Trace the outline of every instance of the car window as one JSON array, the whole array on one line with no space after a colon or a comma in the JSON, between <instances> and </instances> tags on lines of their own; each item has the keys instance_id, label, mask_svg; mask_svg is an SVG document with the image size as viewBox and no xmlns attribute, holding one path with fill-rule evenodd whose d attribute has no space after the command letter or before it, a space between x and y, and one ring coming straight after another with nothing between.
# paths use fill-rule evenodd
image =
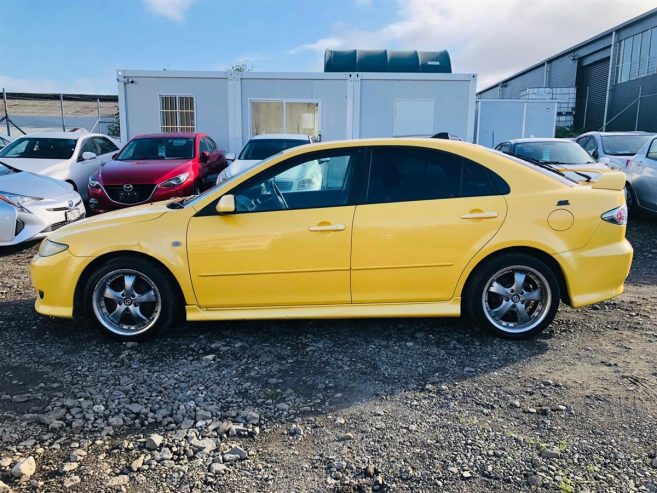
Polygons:
<instances>
[{"instance_id":1,"label":"car window","mask_svg":"<svg viewBox=\"0 0 657 493\"><path fill-rule=\"evenodd\" d=\"M597 150L597 143L595 138L593 137L589 137L589 138L583 146L583 147L590 155L593 151Z\"/></svg>"},{"instance_id":2,"label":"car window","mask_svg":"<svg viewBox=\"0 0 657 493\"><path fill-rule=\"evenodd\" d=\"M648 150L647 154L647 158L654 160L657 160L657 139L654 139L651 144Z\"/></svg>"},{"instance_id":3,"label":"car window","mask_svg":"<svg viewBox=\"0 0 657 493\"><path fill-rule=\"evenodd\" d=\"M454 154L435 150L403 147L373 149L371 162L366 203L382 203L429 200L474 196L498 195L492 172L480 165Z\"/></svg>"},{"instance_id":4,"label":"car window","mask_svg":"<svg viewBox=\"0 0 657 493\"><path fill-rule=\"evenodd\" d=\"M106 154L116 152L118 149L118 147L108 139L103 137L94 137L93 139L95 142L100 154Z\"/></svg>"},{"instance_id":5,"label":"car window","mask_svg":"<svg viewBox=\"0 0 657 493\"><path fill-rule=\"evenodd\" d=\"M589 164L594 162L586 151L581 146L574 142L566 140L560 141L547 141L519 142L516 146L514 155L521 158L552 164Z\"/></svg>"},{"instance_id":6,"label":"car window","mask_svg":"<svg viewBox=\"0 0 657 493\"><path fill-rule=\"evenodd\" d=\"M238 159L241 160L262 160L279 153L284 150L306 144L310 142L297 139L284 139L253 139L248 142L239 154Z\"/></svg>"},{"instance_id":7,"label":"car window","mask_svg":"<svg viewBox=\"0 0 657 493\"><path fill-rule=\"evenodd\" d=\"M39 137L23 137L12 142L0 151L0 157L24 158L39 159L67 159L71 158L74 152L77 141L76 139L41 138Z\"/></svg>"},{"instance_id":8,"label":"car window","mask_svg":"<svg viewBox=\"0 0 657 493\"><path fill-rule=\"evenodd\" d=\"M590 137L584 137L576 139L576 143L580 145L583 149L586 146Z\"/></svg>"},{"instance_id":9,"label":"car window","mask_svg":"<svg viewBox=\"0 0 657 493\"><path fill-rule=\"evenodd\" d=\"M509 145L507 144L503 144L498 147L499 152L500 151L508 154L511 152L511 149Z\"/></svg>"},{"instance_id":10,"label":"car window","mask_svg":"<svg viewBox=\"0 0 657 493\"><path fill-rule=\"evenodd\" d=\"M343 206L355 203L353 180L363 152L358 150L324 151L301 157L293 158L248 180L234 191L237 212L262 212L289 209L302 209Z\"/></svg>"},{"instance_id":11,"label":"car window","mask_svg":"<svg viewBox=\"0 0 657 493\"><path fill-rule=\"evenodd\" d=\"M650 139L650 135L606 135L602 137L602 144L605 154L619 156L631 156L637 153L642 146Z\"/></svg>"},{"instance_id":12,"label":"car window","mask_svg":"<svg viewBox=\"0 0 657 493\"><path fill-rule=\"evenodd\" d=\"M211 137L206 137L208 147L212 153L216 152L217 148L217 146L213 139L209 138Z\"/></svg>"},{"instance_id":13,"label":"car window","mask_svg":"<svg viewBox=\"0 0 657 493\"><path fill-rule=\"evenodd\" d=\"M83 141L82 145L78 154L78 160L82 160L83 153L87 152L91 152L99 156L99 151L94 140L95 139L90 138Z\"/></svg>"},{"instance_id":14,"label":"car window","mask_svg":"<svg viewBox=\"0 0 657 493\"><path fill-rule=\"evenodd\" d=\"M209 147L207 143L205 138L203 136L200 141L200 152L210 152Z\"/></svg>"}]
</instances>

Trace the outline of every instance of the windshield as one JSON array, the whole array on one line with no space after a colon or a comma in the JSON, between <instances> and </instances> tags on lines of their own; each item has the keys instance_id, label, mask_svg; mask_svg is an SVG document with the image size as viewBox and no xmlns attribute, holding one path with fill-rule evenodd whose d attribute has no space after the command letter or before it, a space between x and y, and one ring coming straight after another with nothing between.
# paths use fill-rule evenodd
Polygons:
<instances>
[{"instance_id":1,"label":"windshield","mask_svg":"<svg viewBox=\"0 0 657 493\"><path fill-rule=\"evenodd\" d=\"M536 161L553 164L589 164L594 163L589 154L578 144L572 141L538 141L536 142L521 142L516 144L514 154L521 158L528 158Z\"/></svg>"},{"instance_id":2,"label":"windshield","mask_svg":"<svg viewBox=\"0 0 657 493\"><path fill-rule=\"evenodd\" d=\"M133 160L159 160L190 159L194 157L194 138L164 137L157 137L155 138L140 138L131 140L118 155L116 159L120 161Z\"/></svg>"},{"instance_id":3,"label":"windshield","mask_svg":"<svg viewBox=\"0 0 657 493\"><path fill-rule=\"evenodd\" d=\"M239 155L238 159L243 160L263 160L284 150L310 143L307 141L296 139L253 139L248 142Z\"/></svg>"},{"instance_id":4,"label":"windshield","mask_svg":"<svg viewBox=\"0 0 657 493\"><path fill-rule=\"evenodd\" d=\"M22 137L12 142L0 151L0 157L13 158L52 159L68 159L72 157L78 139L39 138L33 137Z\"/></svg>"},{"instance_id":5,"label":"windshield","mask_svg":"<svg viewBox=\"0 0 657 493\"><path fill-rule=\"evenodd\" d=\"M637 153L642 146L653 136L651 135L616 135L612 136L601 136L603 150L606 155L621 156L632 156Z\"/></svg>"}]
</instances>

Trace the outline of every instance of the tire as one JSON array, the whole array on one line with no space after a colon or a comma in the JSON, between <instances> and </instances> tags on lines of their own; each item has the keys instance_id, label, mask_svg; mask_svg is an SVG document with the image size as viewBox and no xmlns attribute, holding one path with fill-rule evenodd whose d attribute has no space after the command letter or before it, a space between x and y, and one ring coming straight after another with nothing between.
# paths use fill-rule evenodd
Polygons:
<instances>
[{"instance_id":1,"label":"tire","mask_svg":"<svg viewBox=\"0 0 657 493\"><path fill-rule=\"evenodd\" d=\"M83 307L85 315L103 333L115 339L126 341L141 341L150 339L171 326L179 319L180 308L178 294L174 287L176 282L163 268L145 259L126 256L111 259L96 268L87 281L84 292Z\"/></svg>"},{"instance_id":2,"label":"tire","mask_svg":"<svg viewBox=\"0 0 657 493\"><path fill-rule=\"evenodd\" d=\"M636 219L641 218L643 214L638 204L636 194L631 185L628 182L625 187L625 191L626 203L628 210L628 215L632 218Z\"/></svg>"},{"instance_id":3,"label":"tire","mask_svg":"<svg viewBox=\"0 0 657 493\"><path fill-rule=\"evenodd\" d=\"M468 283L463 302L466 313L479 327L501 337L511 339L525 339L539 334L552 322L557 312L560 300L559 283L555 273L542 261L528 254L520 253L509 253L490 259L476 269Z\"/></svg>"}]
</instances>

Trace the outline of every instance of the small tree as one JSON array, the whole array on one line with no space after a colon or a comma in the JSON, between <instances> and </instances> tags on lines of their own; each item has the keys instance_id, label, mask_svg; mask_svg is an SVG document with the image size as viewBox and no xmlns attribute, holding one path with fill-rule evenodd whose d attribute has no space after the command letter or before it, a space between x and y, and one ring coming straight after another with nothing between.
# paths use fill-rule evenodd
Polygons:
<instances>
[{"instance_id":1,"label":"small tree","mask_svg":"<svg viewBox=\"0 0 657 493\"><path fill-rule=\"evenodd\" d=\"M254 70L253 66L248 59L246 59L234 63L228 67L228 72L241 73L250 72Z\"/></svg>"},{"instance_id":2,"label":"small tree","mask_svg":"<svg viewBox=\"0 0 657 493\"><path fill-rule=\"evenodd\" d=\"M113 137L120 137L120 123L118 110L113 116L112 122L108 125L107 131L107 135Z\"/></svg>"}]
</instances>

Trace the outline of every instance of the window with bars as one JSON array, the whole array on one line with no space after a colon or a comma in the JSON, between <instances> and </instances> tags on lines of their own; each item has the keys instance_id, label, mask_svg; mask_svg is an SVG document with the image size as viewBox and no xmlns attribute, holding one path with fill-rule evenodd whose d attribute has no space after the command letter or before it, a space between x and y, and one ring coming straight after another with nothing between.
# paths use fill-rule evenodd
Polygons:
<instances>
[{"instance_id":1,"label":"window with bars","mask_svg":"<svg viewBox=\"0 0 657 493\"><path fill-rule=\"evenodd\" d=\"M194 96L176 95L160 95L161 132L196 132L195 121L195 101Z\"/></svg>"}]
</instances>

